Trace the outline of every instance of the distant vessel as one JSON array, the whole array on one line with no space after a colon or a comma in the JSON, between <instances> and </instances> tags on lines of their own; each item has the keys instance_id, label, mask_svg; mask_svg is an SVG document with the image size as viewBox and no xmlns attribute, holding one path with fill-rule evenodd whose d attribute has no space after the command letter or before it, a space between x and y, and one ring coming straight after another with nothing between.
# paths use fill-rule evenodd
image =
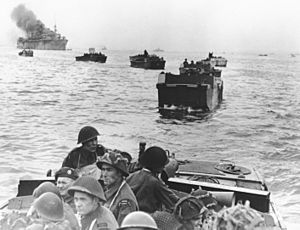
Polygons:
<instances>
[{"instance_id":1,"label":"distant vessel","mask_svg":"<svg viewBox=\"0 0 300 230\"><path fill-rule=\"evenodd\" d=\"M147 51L145 49L144 54L134 55L136 56L130 56L130 65L131 67L149 69L164 69L166 61L163 58L156 55L149 55Z\"/></svg>"},{"instance_id":2,"label":"distant vessel","mask_svg":"<svg viewBox=\"0 0 300 230\"><path fill-rule=\"evenodd\" d=\"M219 67L226 67L227 65L227 61L224 57L218 56L220 57L213 56L213 52L209 53L209 54L208 58L207 58L201 61L204 63L209 63L210 65L214 67L214 66Z\"/></svg>"},{"instance_id":3,"label":"distant vessel","mask_svg":"<svg viewBox=\"0 0 300 230\"><path fill-rule=\"evenodd\" d=\"M28 33L28 38L26 38L20 37L17 42L17 48L24 49L28 49L49 50L65 50L68 41L65 37L60 35L57 31L56 28L56 24L54 27L54 31L53 31L48 28L44 28L42 33L38 31L35 31L29 34Z\"/></svg>"},{"instance_id":4,"label":"distant vessel","mask_svg":"<svg viewBox=\"0 0 300 230\"><path fill-rule=\"evenodd\" d=\"M22 51L18 53L20 55L18 56L32 57L33 57L33 51L29 49L23 49Z\"/></svg>"},{"instance_id":5,"label":"distant vessel","mask_svg":"<svg viewBox=\"0 0 300 230\"><path fill-rule=\"evenodd\" d=\"M213 65L205 59L195 63L194 62L188 63L187 58L179 69L180 73L179 75L161 72L158 77L158 82L156 86L158 90L158 103L160 111L172 109L187 109L189 108L204 111L209 111L214 110L223 98L223 82L221 78L221 70L215 69Z\"/></svg>"},{"instance_id":6,"label":"distant vessel","mask_svg":"<svg viewBox=\"0 0 300 230\"><path fill-rule=\"evenodd\" d=\"M163 52L165 51L159 48L152 50L155 52Z\"/></svg>"},{"instance_id":7,"label":"distant vessel","mask_svg":"<svg viewBox=\"0 0 300 230\"><path fill-rule=\"evenodd\" d=\"M268 56L268 54L260 54L257 56Z\"/></svg>"},{"instance_id":8,"label":"distant vessel","mask_svg":"<svg viewBox=\"0 0 300 230\"><path fill-rule=\"evenodd\" d=\"M91 61L95 62L104 63L106 62L107 56L101 53L102 52L97 53L94 48L89 48L89 53L84 53L84 55L82 56L78 56L76 57L76 61Z\"/></svg>"},{"instance_id":9,"label":"distant vessel","mask_svg":"<svg viewBox=\"0 0 300 230\"><path fill-rule=\"evenodd\" d=\"M102 50L107 50L107 47L103 46L105 47L102 47Z\"/></svg>"}]
</instances>

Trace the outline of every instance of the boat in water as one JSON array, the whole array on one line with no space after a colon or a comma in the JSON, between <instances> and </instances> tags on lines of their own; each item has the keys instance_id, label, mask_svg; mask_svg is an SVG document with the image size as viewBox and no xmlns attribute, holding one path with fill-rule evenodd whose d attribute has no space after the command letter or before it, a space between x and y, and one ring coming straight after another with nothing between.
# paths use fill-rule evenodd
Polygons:
<instances>
[{"instance_id":1,"label":"boat in water","mask_svg":"<svg viewBox=\"0 0 300 230\"><path fill-rule=\"evenodd\" d=\"M76 61L90 61L102 63L105 63L107 59L107 56L106 55L101 53L102 52L97 53L94 48L89 48L89 53L84 53L84 55L82 56L78 56L76 57Z\"/></svg>"},{"instance_id":2,"label":"boat in water","mask_svg":"<svg viewBox=\"0 0 300 230\"><path fill-rule=\"evenodd\" d=\"M227 65L227 59L223 58L225 57L218 56L218 57L213 55L213 52L210 52L207 58L201 61L204 63L209 63L211 66L216 67L226 67Z\"/></svg>"},{"instance_id":3,"label":"boat in water","mask_svg":"<svg viewBox=\"0 0 300 230\"><path fill-rule=\"evenodd\" d=\"M190 194L200 199L211 196L217 201L217 205L222 209L214 210L220 212L227 207L234 207L240 204L249 204L252 209L256 210L260 218L260 229L277 230L287 230L278 211L274 203L271 199L271 194L264 180L257 170L249 167L238 166L234 162L228 161L219 161L214 162L194 160L180 160L176 159L174 153L169 156L170 162L166 167L161 179L177 194L182 197ZM35 188L42 183L47 181L55 183L54 177L50 176L49 177L30 179L20 179L19 182L17 196L5 201L0 207L0 212L4 212L9 210L20 211L26 213L33 201L32 194ZM203 195L203 190L206 195Z\"/></svg>"},{"instance_id":4,"label":"boat in water","mask_svg":"<svg viewBox=\"0 0 300 230\"><path fill-rule=\"evenodd\" d=\"M163 72L159 74L156 86L158 90L158 105L160 111L172 109L196 110L200 110L204 112L211 111L215 109L219 105L223 99L223 81L221 78L221 70L215 69L213 65L205 59L201 61L188 63L186 59L179 69L180 75Z\"/></svg>"},{"instance_id":5,"label":"boat in water","mask_svg":"<svg viewBox=\"0 0 300 230\"><path fill-rule=\"evenodd\" d=\"M159 48L156 49L154 49L153 52L163 52L165 51Z\"/></svg>"},{"instance_id":6,"label":"boat in water","mask_svg":"<svg viewBox=\"0 0 300 230\"><path fill-rule=\"evenodd\" d=\"M27 38L20 37L17 41L17 48L23 49L27 49L48 50L66 50L66 46L68 41L65 37L60 35L57 31L56 28L56 24L54 27L54 31L53 31L48 28L44 28L41 33L39 29L31 33L27 34Z\"/></svg>"},{"instance_id":7,"label":"boat in water","mask_svg":"<svg viewBox=\"0 0 300 230\"><path fill-rule=\"evenodd\" d=\"M147 51L145 49L144 54L134 55L136 56L130 56L130 65L131 67L149 69L164 69L166 61L162 58L164 57L160 57L154 54L153 55L149 55Z\"/></svg>"},{"instance_id":8,"label":"boat in water","mask_svg":"<svg viewBox=\"0 0 300 230\"><path fill-rule=\"evenodd\" d=\"M18 53L20 57L21 56L28 57L33 57L33 51L29 49L24 49Z\"/></svg>"}]
</instances>

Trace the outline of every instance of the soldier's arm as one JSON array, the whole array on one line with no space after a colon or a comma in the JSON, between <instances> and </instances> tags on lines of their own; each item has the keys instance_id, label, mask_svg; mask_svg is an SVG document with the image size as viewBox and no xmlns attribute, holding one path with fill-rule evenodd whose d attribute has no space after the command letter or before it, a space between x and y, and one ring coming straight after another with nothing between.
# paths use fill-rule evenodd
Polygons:
<instances>
[{"instance_id":1,"label":"soldier's arm","mask_svg":"<svg viewBox=\"0 0 300 230\"><path fill-rule=\"evenodd\" d=\"M118 203L118 207L119 213L118 211L118 216L116 217L117 221L119 224L120 225L124 218L130 213L138 210L138 208L133 201L127 199L123 199Z\"/></svg>"}]
</instances>

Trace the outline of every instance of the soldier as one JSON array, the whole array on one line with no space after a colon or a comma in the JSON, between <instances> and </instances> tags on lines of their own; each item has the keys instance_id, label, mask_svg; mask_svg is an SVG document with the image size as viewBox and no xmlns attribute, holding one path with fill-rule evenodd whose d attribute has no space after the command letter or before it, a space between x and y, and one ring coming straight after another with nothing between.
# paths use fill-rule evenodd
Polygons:
<instances>
[{"instance_id":1,"label":"soldier","mask_svg":"<svg viewBox=\"0 0 300 230\"><path fill-rule=\"evenodd\" d=\"M33 198L36 200L37 199L45 193L49 193L50 192L54 194L60 198L61 200L62 198L58 188L52 183L50 182L45 182L41 184L34 190L33 194ZM79 228L79 224L73 210L70 205L65 202L62 201L64 212L65 218L70 224L71 229L74 230L78 230ZM28 212L28 216L32 216L33 218L36 214L36 211L33 205L31 207Z\"/></svg>"},{"instance_id":2,"label":"soldier","mask_svg":"<svg viewBox=\"0 0 300 230\"><path fill-rule=\"evenodd\" d=\"M133 191L136 196L140 210L148 213L152 213L158 210L162 210L162 204L168 209L172 209L178 200L178 196L163 183L159 178L159 176L163 170L165 165L168 164L169 160L165 150L159 147L155 146L148 148L145 152L141 154L139 161L143 168L140 170L133 173L128 177L127 182Z\"/></svg>"},{"instance_id":3,"label":"soldier","mask_svg":"<svg viewBox=\"0 0 300 230\"><path fill-rule=\"evenodd\" d=\"M136 211L127 215L124 219L122 223L120 228L117 229L119 230L158 230L158 228L153 218L148 214L144 212L140 211Z\"/></svg>"},{"instance_id":4,"label":"soldier","mask_svg":"<svg viewBox=\"0 0 300 230\"><path fill-rule=\"evenodd\" d=\"M33 226L37 227L37 225L44 228L41 229L46 229L67 230L71 230L70 223L64 217L64 209L62 200L55 194L51 192L45 192L47 193L43 193L40 197L35 200L32 206L37 214L36 218L33 219L33 224L27 228L29 229L33 229Z\"/></svg>"},{"instance_id":5,"label":"soldier","mask_svg":"<svg viewBox=\"0 0 300 230\"><path fill-rule=\"evenodd\" d=\"M68 189L78 177L78 176L77 172L73 169L68 167L62 167L62 168L58 170L55 174L55 176L56 184L59 190L61 196L64 201L65 202L70 205L74 212L76 212L76 210L73 197L69 195L67 191Z\"/></svg>"},{"instance_id":6,"label":"soldier","mask_svg":"<svg viewBox=\"0 0 300 230\"><path fill-rule=\"evenodd\" d=\"M129 175L127 169L127 161L120 153L109 151L97 162L97 166L101 169L102 173L101 179L103 180L106 200L105 206L109 208L113 213L118 223L120 224L126 215L134 211L138 211L138 204L135 196L129 185L126 182L125 178Z\"/></svg>"},{"instance_id":7,"label":"soldier","mask_svg":"<svg viewBox=\"0 0 300 230\"><path fill-rule=\"evenodd\" d=\"M100 178L101 172L97 167L95 163L96 163L98 156L103 156L105 152L105 148L103 146L98 144L97 136L101 135L94 127L88 126L84 126L80 131L78 135L78 139L77 144L81 144L83 145L72 150L64 160L62 166L63 167L69 167L77 170L79 175L79 176L86 175L92 176L97 180Z\"/></svg>"},{"instance_id":8,"label":"soldier","mask_svg":"<svg viewBox=\"0 0 300 230\"><path fill-rule=\"evenodd\" d=\"M106 201L103 190L99 182L95 178L87 176L79 177L69 189L68 191L71 196L74 196L74 200L78 215L80 219L81 229L84 230L98 230L103 229L114 230L118 228L118 224L112 212L107 208L101 205Z\"/></svg>"},{"instance_id":9,"label":"soldier","mask_svg":"<svg viewBox=\"0 0 300 230\"><path fill-rule=\"evenodd\" d=\"M202 221L202 215L206 210L204 204L198 198L188 195L188 196L181 198L176 204L173 212L171 213L164 211L159 211L155 212L152 216L156 222L160 230L171 230L175 229L182 230L190 230L201 229Z\"/></svg>"}]
</instances>

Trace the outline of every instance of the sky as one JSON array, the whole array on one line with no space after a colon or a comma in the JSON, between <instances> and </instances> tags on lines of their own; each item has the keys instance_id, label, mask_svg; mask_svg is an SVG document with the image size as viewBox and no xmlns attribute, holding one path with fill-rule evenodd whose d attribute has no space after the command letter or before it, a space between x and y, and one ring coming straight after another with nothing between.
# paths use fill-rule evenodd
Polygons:
<instances>
[{"instance_id":1,"label":"sky","mask_svg":"<svg viewBox=\"0 0 300 230\"><path fill-rule=\"evenodd\" d=\"M222 52L256 52L260 53L273 52L300 52L300 0L294 0L22 0L2 0L0 8L0 45L15 46L17 38L22 34L11 18L11 13L15 7L22 3L36 15L47 27L52 28L56 22L58 31L69 40L67 48L75 48L101 47L105 46L109 49L118 50L139 50L159 48L170 51L201 51L206 52L212 50Z\"/></svg>"}]
</instances>

